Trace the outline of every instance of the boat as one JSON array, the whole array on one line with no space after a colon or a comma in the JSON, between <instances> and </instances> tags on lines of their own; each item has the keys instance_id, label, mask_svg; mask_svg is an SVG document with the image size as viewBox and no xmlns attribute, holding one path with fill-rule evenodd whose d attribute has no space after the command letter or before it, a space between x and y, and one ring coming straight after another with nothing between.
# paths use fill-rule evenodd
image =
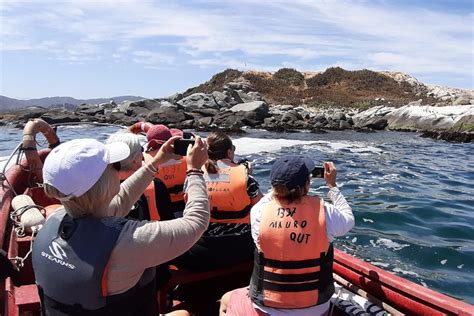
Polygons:
<instances>
[{"instance_id":1,"label":"boat","mask_svg":"<svg viewBox=\"0 0 474 316\"><path fill-rule=\"evenodd\" d=\"M335 248L333 269L336 291L332 300L331 315L361 315L360 308L370 306L370 310L367 315L474 315L474 306L457 299L432 290L400 277ZM40 314L40 302L35 282L30 253L36 230L26 230L21 225L12 207L14 197L23 194L29 196L39 208L53 209L59 206L59 201L47 197L38 183L37 169L51 150L47 148L39 150L24 150L28 146L21 142L13 151L6 164L11 166L0 173L2 184L0 192L1 207L0 214L0 244L10 260L20 268L15 278L9 277L0 283L2 289L0 293L0 314L10 316ZM236 285L243 286L247 284L251 273L252 261L214 271L202 272L181 271L171 267L172 277L157 293L157 301L161 313L186 305L186 301L173 300L171 294L176 287L193 284L202 285L210 280L237 279ZM52 148L58 140L50 135L54 127L41 123L41 128L36 131L44 134ZM35 161L36 167L32 168L28 160ZM210 294L201 288L200 295ZM218 293L219 297L224 293Z\"/></svg>"}]
</instances>

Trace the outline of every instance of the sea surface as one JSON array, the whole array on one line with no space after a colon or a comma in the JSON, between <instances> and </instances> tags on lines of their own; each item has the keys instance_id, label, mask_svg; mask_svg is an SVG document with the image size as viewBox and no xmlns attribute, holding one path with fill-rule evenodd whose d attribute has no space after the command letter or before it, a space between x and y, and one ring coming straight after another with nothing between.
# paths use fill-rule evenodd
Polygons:
<instances>
[{"instance_id":1,"label":"sea surface","mask_svg":"<svg viewBox=\"0 0 474 316\"><path fill-rule=\"evenodd\" d=\"M352 207L356 220L356 225L350 233L335 240L336 247L348 253L424 286L474 304L474 144L456 144L423 138L416 133L395 132L359 133L351 131L341 131L324 134L300 133L275 133L249 129L245 135L233 136L237 158L247 158L253 162L253 173L264 192L268 191L270 168L275 159L285 154L303 154L309 156L319 165L324 161L333 161L338 169L337 183ZM59 128L58 133L62 141L88 137L104 140L118 128L79 126L75 127ZM5 159L21 139L21 130L0 126L0 165L5 164ZM325 196L328 190L322 179L313 179L311 187L312 193Z\"/></svg>"}]
</instances>

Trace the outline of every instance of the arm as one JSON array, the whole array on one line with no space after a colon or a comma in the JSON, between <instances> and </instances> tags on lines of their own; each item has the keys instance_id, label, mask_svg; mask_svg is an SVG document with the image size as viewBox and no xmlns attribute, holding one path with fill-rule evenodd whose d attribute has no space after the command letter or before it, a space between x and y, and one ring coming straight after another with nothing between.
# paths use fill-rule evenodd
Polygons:
<instances>
[{"instance_id":1,"label":"arm","mask_svg":"<svg viewBox=\"0 0 474 316\"><path fill-rule=\"evenodd\" d=\"M251 204L252 206L256 204L263 196L262 192L260 190L259 185L255 178L250 175L248 175L247 186L247 193L249 196L251 200Z\"/></svg>"},{"instance_id":2,"label":"arm","mask_svg":"<svg viewBox=\"0 0 474 316\"><path fill-rule=\"evenodd\" d=\"M166 162L171 159L179 157L173 154L173 142L180 137L172 137L164 144L161 147L155 156L148 161L125 181L121 185L119 193L113 198L109 205L107 212L107 216L117 216L122 217L127 215L135 202L138 200L152 180L154 174L158 171L157 166Z\"/></svg>"},{"instance_id":3,"label":"arm","mask_svg":"<svg viewBox=\"0 0 474 316\"><path fill-rule=\"evenodd\" d=\"M326 230L329 241L332 241L335 237L344 235L354 227L354 217L351 208L338 188L337 189L336 180L337 171L335 165L331 162L325 162L324 165L325 172L324 177L330 189L328 196L332 202L332 206L329 202L324 204L326 219Z\"/></svg>"},{"instance_id":4,"label":"arm","mask_svg":"<svg viewBox=\"0 0 474 316\"><path fill-rule=\"evenodd\" d=\"M168 261L187 251L201 236L208 227L210 214L206 186L203 175L196 171L187 175L185 188L188 199L182 218L162 222L136 221L128 221L123 228L111 256L109 263L108 286L108 294L114 294L121 293L135 285L143 272L146 268L155 266ZM207 159L207 147L198 136L195 145L189 147L186 159L188 169L199 170Z\"/></svg>"},{"instance_id":5,"label":"arm","mask_svg":"<svg viewBox=\"0 0 474 316\"><path fill-rule=\"evenodd\" d=\"M351 230L354 226L355 222L351 207L337 187L334 187L329 190L328 196L333 204L325 202L324 206L326 214L326 225L327 235L330 242L336 237L341 236L345 234Z\"/></svg>"},{"instance_id":6,"label":"arm","mask_svg":"<svg viewBox=\"0 0 474 316\"><path fill-rule=\"evenodd\" d=\"M183 217L175 220L151 222L147 221L130 221L126 224L121 233L113 254L116 260L113 261L119 265L125 265L132 269L140 270L149 267L155 266L168 261L180 255L189 249L201 236L207 228L209 221L209 209L206 186L203 176L198 174L188 175L186 187L186 192L188 196L188 201L185 208ZM130 258L139 258L139 260L130 260Z\"/></svg>"},{"instance_id":7,"label":"arm","mask_svg":"<svg viewBox=\"0 0 474 316\"><path fill-rule=\"evenodd\" d=\"M115 216L122 217L127 215L135 202L138 200L152 180L154 173L153 168L148 165L145 165L141 167L121 184L119 193L113 198L110 204L107 212L107 216Z\"/></svg>"},{"instance_id":8,"label":"arm","mask_svg":"<svg viewBox=\"0 0 474 316\"><path fill-rule=\"evenodd\" d=\"M261 218L261 214L266 204L267 204L271 201L273 193L270 191L259 200L259 202L252 207L250 216L251 224L251 232L254 243L256 245L258 244L260 227Z\"/></svg>"},{"instance_id":9,"label":"arm","mask_svg":"<svg viewBox=\"0 0 474 316\"><path fill-rule=\"evenodd\" d=\"M209 221L209 209L206 185L202 175L189 175L186 192L189 198L185 208L183 217L175 220L150 222L151 221L128 221L123 228L109 260L108 269L108 294L112 295L124 292L136 284L145 269L167 262L191 248L207 228Z\"/></svg>"}]
</instances>

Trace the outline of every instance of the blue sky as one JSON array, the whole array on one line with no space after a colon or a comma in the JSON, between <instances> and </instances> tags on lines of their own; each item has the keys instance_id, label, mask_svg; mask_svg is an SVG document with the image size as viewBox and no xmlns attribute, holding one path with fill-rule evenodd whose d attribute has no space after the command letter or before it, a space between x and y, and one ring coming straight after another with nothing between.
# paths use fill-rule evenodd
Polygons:
<instances>
[{"instance_id":1,"label":"blue sky","mask_svg":"<svg viewBox=\"0 0 474 316\"><path fill-rule=\"evenodd\" d=\"M418 1L345 1L271 0L249 1L244 0L220 1L64 0L60 1L40 0L0 0L0 95L23 99L51 96L71 96L77 98L107 97L121 95L137 95L145 97L164 97L207 81L214 74L228 68L243 70L275 71L286 66L302 71L321 71L334 65L352 70L361 69L403 71L426 83L473 89L474 85L474 13L472 0Z\"/></svg>"}]
</instances>

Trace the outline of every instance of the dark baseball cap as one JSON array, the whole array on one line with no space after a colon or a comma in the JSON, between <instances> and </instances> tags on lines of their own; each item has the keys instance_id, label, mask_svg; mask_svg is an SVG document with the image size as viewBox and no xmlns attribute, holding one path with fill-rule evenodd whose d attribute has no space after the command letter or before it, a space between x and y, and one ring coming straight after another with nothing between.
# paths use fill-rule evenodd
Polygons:
<instances>
[{"instance_id":1,"label":"dark baseball cap","mask_svg":"<svg viewBox=\"0 0 474 316\"><path fill-rule=\"evenodd\" d=\"M273 186L279 184L286 186L290 190L294 189L297 187L303 188L307 181L312 171L315 167L315 163L310 159L304 156L296 156L288 155L280 158L273 164L270 175L271 177L271 185Z\"/></svg>"}]
</instances>

